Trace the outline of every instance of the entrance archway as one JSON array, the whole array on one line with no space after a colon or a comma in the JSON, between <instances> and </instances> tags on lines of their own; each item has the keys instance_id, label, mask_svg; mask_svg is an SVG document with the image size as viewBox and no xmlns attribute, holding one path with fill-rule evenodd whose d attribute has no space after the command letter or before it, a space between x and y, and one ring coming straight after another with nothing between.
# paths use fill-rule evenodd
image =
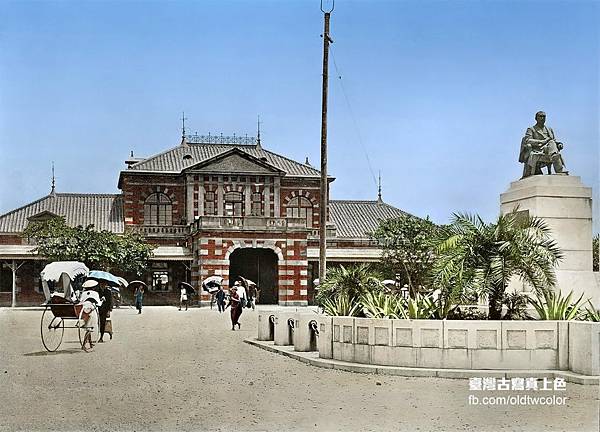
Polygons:
<instances>
[{"instance_id":1,"label":"entrance archway","mask_svg":"<svg viewBox=\"0 0 600 432\"><path fill-rule=\"evenodd\" d=\"M260 290L259 304L278 304L278 290L277 286L278 278L278 257L273 250L264 248L240 248L233 251L229 256L230 261L229 268L229 283L231 287L239 275L256 283Z\"/></svg>"}]
</instances>

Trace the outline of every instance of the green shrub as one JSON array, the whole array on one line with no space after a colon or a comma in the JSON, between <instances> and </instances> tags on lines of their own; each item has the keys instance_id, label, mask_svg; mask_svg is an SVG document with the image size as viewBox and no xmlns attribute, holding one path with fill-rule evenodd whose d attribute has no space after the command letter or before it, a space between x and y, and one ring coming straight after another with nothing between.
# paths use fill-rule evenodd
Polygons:
<instances>
[{"instance_id":1,"label":"green shrub","mask_svg":"<svg viewBox=\"0 0 600 432\"><path fill-rule=\"evenodd\" d=\"M342 293L334 297L326 299L322 302L321 306L326 315L335 316L358 316L360 312L360 304L355 297L349 297L347 293Z\"/></svg>"},{"instance_id":2,"label":"green shrub","mask_svg":"<svg viewBox=\"0 0 600 432\"><path fill-rule=\"evenodd\" d=\"M583 318L587 321L600 322L600 309L596 309L593 305L590 300L588 300L588 305L590 306L585 308L585 312L583 314Z\"/></svg>"},{"instance_id":3,"label":"green shrub","mask_svg":"<svg viewBox=\"0 0 600 432\"><path fill-rule=\"evenodd\" d=\"M488 316L486 312L482 311L478 307L457 306L452 312L449 316L449 319L456 320L487 320Z\"/></svg>"},{"instance_id":4,"label":"green shrub","mask_svg":"<svg viewBox=\"0 0 600 432\"><path fill-rule=\"evenodd\" d=\"M503 305L506 306L507 310L502 319L507 320L529 320L533 318L528 314L527 308L529 303L529 296L526 294L513 292L506 294L503 299Z\"/></svg>"},{"instance_id":5,"label":"green shrub","mask_svg":"<svg viewBox=\"0 0 600 432\"><path fill-rule=\"evenodd\" d=\"M548 290L544 290L543 292L537 294L537 298L530 299L530 302L537 311L540 320L572 320L579 317L583 294L574 302L572 302L573 292L571 291L567 296L563 296L561 292L556 292Z\"/></svg>"},{"instance_id":6,"label":"green shrub","mask_svg":"<svg viewBox=\"0 0 600 432\"><path fill-rule=\"evenodd\" d=\"M402 297L394 294L386 293L382 291L378 292L368 292L363 295L360 300L362 311L365 317L372 318L389 318L394 319L405 318L406 316Z\"/></svg>"}]
</instances>

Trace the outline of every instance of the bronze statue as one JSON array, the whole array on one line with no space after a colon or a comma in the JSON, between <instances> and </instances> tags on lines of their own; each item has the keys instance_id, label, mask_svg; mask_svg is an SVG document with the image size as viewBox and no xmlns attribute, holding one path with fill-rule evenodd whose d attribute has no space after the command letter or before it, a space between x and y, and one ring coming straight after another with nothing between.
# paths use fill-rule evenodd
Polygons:
<instances>
[{"instance_id":1,"label":"bronze statue","mask_svg":"<svg viewBox=\"0 0 600 432\"><path fill-rule=\"evenodd\" d=\"M543 174L542 167L546 166L549 174L551 174L551 168L553 165L555 174L568 175L568 171L566 171L564 161L560 152L564 147L561 142L556 141L553 130L549 127L545 126L546 115L542 110L535 114L536 124L528 128L521 142L519 158L519 162L524 163L523 178L533 175L539 175Z\"/></svg>"}]
</instances>

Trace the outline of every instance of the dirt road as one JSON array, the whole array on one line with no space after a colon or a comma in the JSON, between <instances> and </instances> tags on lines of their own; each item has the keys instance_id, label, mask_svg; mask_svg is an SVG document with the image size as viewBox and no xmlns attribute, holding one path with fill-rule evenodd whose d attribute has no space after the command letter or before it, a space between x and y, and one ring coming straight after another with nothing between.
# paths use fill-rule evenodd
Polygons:
<instances>
[{"instance_id":1,"label":"dirt road","mask_svg":"<svg viewBox=\"0 0 600 432\"><path fill-rule=\"evenodd\" d=\"M256 336L256 312L244 312L241 331L231 331L227 315L204 308L180 312L170 307L145 307L142 316L132 309L114 310L114 340L98 345L92 353L85 353L78 348L76 331L65 329L65 341L57 353L46 353L40 341L40 311L0 309L0 430L123 431L165 430L170 431L442 431L450 430L505 431L598 431L598 388L567 383L566 395L569 399L566 406L469 406L468 380L459 380L366 375L318 368L244 344L243 339Z\"/></svg>"}]
</instances>

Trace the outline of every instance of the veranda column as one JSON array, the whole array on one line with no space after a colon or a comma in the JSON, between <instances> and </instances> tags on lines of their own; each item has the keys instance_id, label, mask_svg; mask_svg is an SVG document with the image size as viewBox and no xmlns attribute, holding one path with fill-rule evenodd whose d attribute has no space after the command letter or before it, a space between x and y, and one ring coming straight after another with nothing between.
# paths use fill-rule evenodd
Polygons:
<instances>
[{"instance_id":1,"label":"veranda column","mask_svg":"<svg viewBox=\"0 0 600 432\"><path fill-rule=\"evenodd\" d=\"M281 217L280 210L280 177L275 177L274 180L274 217Z\"/></svg>"},{"instance_id":2,"label":"veranda column","mask_svg":"<svg viewBox=\"0 0 600 432\"><path fill-rule=\"evenodd\" d=\"M217 198L217 207L218 205L217 214L219 216L223 216L224 197L223 188L223 176L218 176Z\"/></svg>"},{"instance_id":3,"label":"veranda column","mask_svg":"<svg viewBox=\"0 0 600 432\"><path fill-rule=\"evenodd\" d=\"M194 186L193 175L189 174L186 177L186 214L187 224L193 223L194 219L194 202L193 198L194 194Z\"/></svg>"}]
</instances>

